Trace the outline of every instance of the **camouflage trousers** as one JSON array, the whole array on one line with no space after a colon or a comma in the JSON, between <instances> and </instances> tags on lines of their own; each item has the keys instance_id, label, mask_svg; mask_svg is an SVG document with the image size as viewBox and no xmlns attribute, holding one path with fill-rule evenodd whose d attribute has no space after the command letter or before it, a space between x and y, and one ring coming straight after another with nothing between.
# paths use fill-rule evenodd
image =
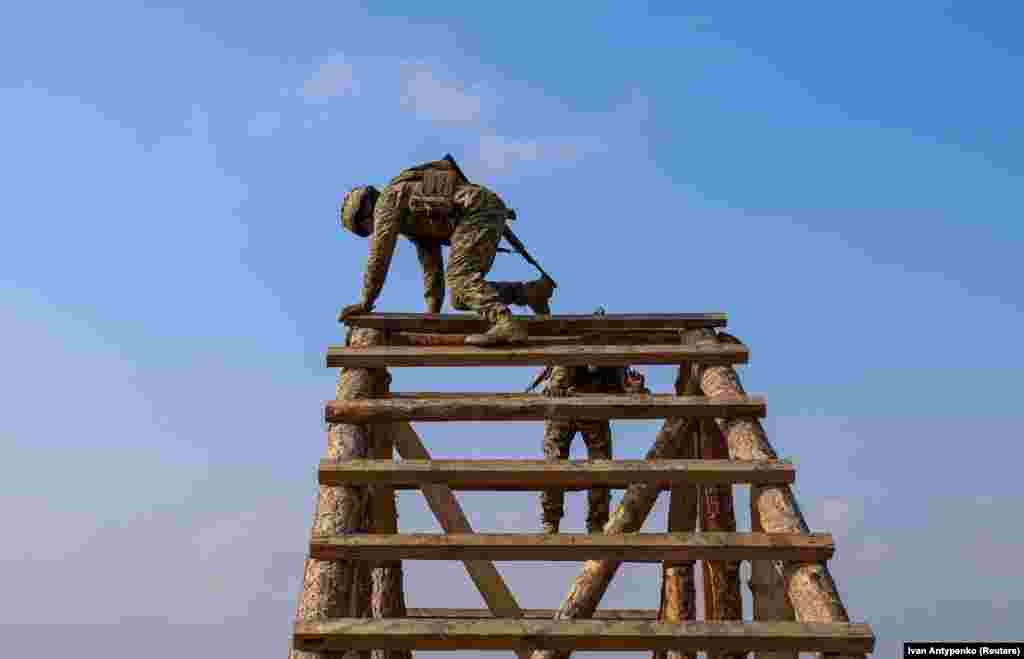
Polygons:
<instances>
[{"instance_id":1,"label":"camouflage trousers","mask_svg":"<svg viewBox=\"0 0 1024 659\"><path fill-rule=\"evenodd\" d=\"M505 227L507 207L496 194L480 186L461 186L456 193L456 203L464 209L464 216L455 229L451 237L451 245L445 276L452 307L464 311L474 311L492 323L504 316L510 315L509 304L525 304L523 282L492 282L484 279L493 265L501 237Z\"/></svg>"},{"instance_id":2,"label":"camouflage trousers","mask_svg":"<svg viewBox=\"0 0 1024 659\"><path fill-rule=\"evenodd\" d=\"M581 434L588 450L588 459L612 459L612 444L610 424L607 420L559 420L546 421L543 445L543 451L546 459L550 461L565 460L569 458L571 442L578 431ZM588 533L600 533L609 518L610 496L608 488L594 488L588 492L588 506L587 527ZM541 492L542 521L557 524L564 515L564 492L560 490L547 490Z\"/></svg>"}]
</instances>

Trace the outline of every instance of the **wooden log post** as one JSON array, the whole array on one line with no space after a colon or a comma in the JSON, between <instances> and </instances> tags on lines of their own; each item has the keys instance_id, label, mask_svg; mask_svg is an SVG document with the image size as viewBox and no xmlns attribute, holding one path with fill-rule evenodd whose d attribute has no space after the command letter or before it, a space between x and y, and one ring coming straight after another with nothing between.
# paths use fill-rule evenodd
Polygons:
<instances>
[{"instance_id":1,"label":"wooden log post","mask_svg":"<svg viewBox=\"0 0 1024 659\"><path fill-rule=\"evenodd\" d=\"M309 558L305 561L303 588L298 600L296 622L316 622L332 618L370 617L371 576L369 564L362 562L340 561L321 561ZM341 535L368 531L367 487L320 486L312 528L312 535ZM332 460L367 459L371 444L371 430L366 426L343 424L329 424L326 458ZM339 376L336 398L349 399L373 396L380 388L381 371L363 369L343 369ZM369 649L329 653L307 652L291 648L289 659L371 659ZM383 345L385 334L376 330L357 329L349 333L345 344L353 348Z\"/></svg>"},{"instance_id":2,"label":"wooden log post","mask_svg":"<svg viewBox=\"0 0 1024 659\"><path fill-rule=\"evenodd\" d=\"M795 621L794 611L788 600L783 576L772 561L764 560L752 560L751 565L751 576L749 582L753 606L753 620L758 621ZM756 651L754 659L798 659L798 653L790 651ZM753 485L751 497L752 532L763 532L755 503L759 496L756 490L759 486Z\"/></svg>"},{"instance_id":3,"label":"wooden log post","mask_svg":"<svg viewBox=\"0 0 1024 659\"><path fill-rule=\"evenodd\" d=\"M404 592L404 582L401 560L376 564L372 571L372 588L370 600L370 616L374 618L404 618L407 614ZM377 484L370 487L370 504L367 508L371 511L369 527L373 533L389 534L398 533L398 518L395 488L384 484ZM393 460L394 456L393 424L377 424L372 426L371 456L375 459ZM371 659L412 659L412 651L397 649L374 649ZM389 394L391 377L383 368L376 378L376 392L379 397Z\"/></svg>"},{"instance_id":4,"label":"wooden log post","mask_svg":"<svg viewBox=\"0 0 1024 659\"><path fill-rule=\"evenodd\" d=\"M798 622L849 622L849 618L828 567L823 563L805 563L775 564L782 575L788 598ZM808 533L809 529L790 487L782 485L756 488L752 492L752 506L754 517L766 533ZM760 422L755 418L717 419L716 422L726 439L732 459L743 460L777 459L777 455L770 443ZM699 387L710 398L734 398L746 395L734 368L730 366L714 365L703 370ZM716 336L713 330L692 330L702 334L704 338L698 341L715 341L721 343L740 343L736 339L724 333Z\"/></svg>"},{"instance_id":5,"label":"wooden log post","mask_svg":"<svg viewBox=\"0 0 1024 659\"><path fill-rule=\"evenodd\" d=\"M743 621L740 585L740 561L703 561L705 621ZM701 529L707 532L736 532L736 524L732 487L728 485L702 486L700 499ZM700 457L706 459L722 459L728 457L728 447L725 439L714 420L700 420ZM708 659L742 659L746 653L709 654Z\"/></svg>"},{"instance_id":6,"label":"wooden log post","mask_svg":"<svg viewBox=\"0 0 1024 659\"><path fill-rule=\"evenodd\" d=\"M613 560L590 560L585 563L583 568L553 619L591 618L622 562ZM614 510L604 528L604 534L621 534L638 532L654 507L660 490L656 485L634 484L626 490L618 507ZM695 425L693 420L685 418L667 419L657 434L654 444L645 456L648 460L671 459L692 457L692 442L687 442ZM685 363L680 365L676 385L677 392L683 395L693 395L698 383L696 376L701 368ZM566 651L550 650L536 650L531 659L567 659L571 653ZM681 332L682 343L687 344L703 336L694 330Z\"/></svg>"},{"instance_id":7,"label":"wooden log post","mask_svg":"<svg viewBox=\"0 0 1024 659\"><path fill-rule=\"evenodd\" d=\"M695 621L696 612L695 560L675 563L663 563L660 606L658 613L658 620L664 622L680 622ZM670 505L668 519L668 531L673 532L684 532L693 531L697 529L698 497L698 486L691 484L684 484L671 488L670 493ZM696 659L696 653L683 650L662 650L653 652L654 659ZM695 431L691 429L685 442L693 447L692 451L695 456L698 437Z\"/></svg>"}]
</instances>

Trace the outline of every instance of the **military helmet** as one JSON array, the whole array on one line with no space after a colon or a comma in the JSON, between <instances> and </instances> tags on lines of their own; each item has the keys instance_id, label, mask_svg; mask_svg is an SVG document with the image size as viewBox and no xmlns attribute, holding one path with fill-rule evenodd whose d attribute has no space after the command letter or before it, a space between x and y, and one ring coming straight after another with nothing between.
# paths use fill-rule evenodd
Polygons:
<instances>
[{"instance_id":1,"label":"military helmet","mask_svg":"<svg viewBox=\"0 0 1024 659\"><path fill-rule=\"evenodd\" d=\"M341 210L341 223L348 230L362 237L367 237L369 233L359 220L368 212L372 212L373 207L379 195L379 191L373 186L361 186L353 189L346 194L343 200Z\"/></svg>"}]
</instances>

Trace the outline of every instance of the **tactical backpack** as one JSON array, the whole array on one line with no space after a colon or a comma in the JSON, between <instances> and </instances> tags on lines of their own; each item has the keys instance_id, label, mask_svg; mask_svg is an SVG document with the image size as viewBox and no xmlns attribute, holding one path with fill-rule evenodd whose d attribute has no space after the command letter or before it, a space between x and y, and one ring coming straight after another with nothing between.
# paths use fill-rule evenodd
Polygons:
<instances>
[{"instance_id":1,"label":"tactical backpack","mask_svg":"<svg viewBox=\"0 0 1024 659\"><path fill-rule=\"evenodd\" d=\"M435 240L444 245L450 245L451 224L455 191L458 186L468 184L467 180L453 160L444 159L425 163L406 169L389 182L389 186L399 183L417 183L409 197L408 208L415 215L421 231L434 236Z\"/></svg>"}]
</instances>

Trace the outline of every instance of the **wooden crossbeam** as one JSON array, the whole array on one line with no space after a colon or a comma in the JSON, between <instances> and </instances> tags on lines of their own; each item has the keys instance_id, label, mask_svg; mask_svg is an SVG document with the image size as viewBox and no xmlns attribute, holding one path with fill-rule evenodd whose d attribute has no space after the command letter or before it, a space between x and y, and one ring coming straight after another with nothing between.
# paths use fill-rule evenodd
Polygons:
<instances>
[{"instance_id":1,"label":"wooden crossbeam","mask_svg":"<svg viewBox=\"0 0 1024 659\"><path fill-rule=\"evenodd\" d=\"M818 562L828 560L835 550L831 534L701 533L643 533L616 535L594 534L438 534L416 533L412 534L359 534L336 536L314 536L311 543L310 557L320 560L362 560L366 561L421 560L562 561L613 560L628 562L658 562L667 561L772 559L790 562Z\"/></svg>"},{"instance_id":2,"label":"wooden crossbeam","mask_svg":"<svg viewBox=\"0 0 1024 659\"><path fill-rule=\"evenodd\" d=\"M795 469L790 461L672 460L579 460L550 462L543 460L421 460L396 462L389 460L357 460L341 462L325 459L320 462L319 481L322 486L385 484L400 489L417 489L420 485L442 483L453 490L506 491L537 491L547 489L584 489L595 486L623 488L633 483L654 483L667 488L675 484L721 485L742 483L761 484L785 484L795 482Z\"/></svg>"},{"instance_id":3,"label":"wooden crossbeam","mask_svg":"<svg viewBox=\"0 0 1024 659\"><path fill-rule=\"evenodd\" d=\"M727 323L727 316L723 313L684 313L680 314L610 314L603 316L587 314L553 315L549 316L519 315L513 317L527 323L531 334L538 335L554 335L620 331L620 332L665 331L700 328L724 327ZM468 314L370 313L351 317L345 321L348 326L411 332L439 332L459 334L467 334L485 331L490 325L477 315Z\"/></svg>"},{"instance_id":4,"label":"wooden crossbeam","mask_svg":"<svg viewBox=\"0 0 1024 659\"><path fill-rule=\"evenodd\" d=\"M702 396L678 396L674 394L584 395L553 397L540 394L498 394L470 393L440 396L432 393L418 393L383 397L346 400L331 400L326 403L325 418L328 423L364 424L403 421L521 421L582 418L593 419L660 419L673 417L712 418L765 417L766 402L763 396L753 396L730 400L712 400Z\"/></svg>"},{"instance_id":5,"label":"wooden crossbeam","mask_svg":"<svg viewBox=\"0 0 1024 659\"><path fill-rule=\"evenodd\" d=\"M506 618L518 618L522 616L522 612L515 598L493 563L485 560L464 560L464 567L492 614ZM449 487L442 484L422 486L422 492L432 513L446 533L471 534L473 530L465 513ZM398 453L405 460L429 461L431 456L415 430L407 423L391 424L391 438ZM532 653L529 649L515 650L519 659L529 659Z\"/></svg>"},{"instance_id":6,"label":"wooden crossbeam","mask_svg":"<svg viewBox=\"0 0 1024 659\"><path fill-rule=\"evenodd\" d=\"M626 345L669 344L679 342L679 331L644 330L625 330L597 333L546 335L530 334L530 345ZM424 346L455 346L464 344L469 334L457 334L432 332L392 332L389 337L389 345Z\"/></svg>"},{"instance_id":7,"label":"wooden crossbeam","mask_svg":"<svg viewBox=\"0 0 1024 659\"><path fill-rule=\"evenodd\" d=\"M454 346L403 346L357 347L329 346L326 361L328 367L363 368L409 367L520 366L565 365L594 365L605 366L671 364L694 362L705 364L728 364L747 363L750 354L746 346L734 344L680 345L673 344L632 346L626 345L528 345L481 347L468 345Z\"/></svg>"},{"instance_id":8,"label":"wooden crossbeam","mask_svg":"<svg viewBox=\"0 0 1024 659\"><path fill-rule=\"evenodd\" d=\"M869 625L844 623L746 622L702 622L662 623L650 621L596 620L450 619L366 619L345 618L319 622L297 623L294 628L294 644L297 649L313 652L327 652L354 649L476 650L533 649L628 651L633 650L662 650L705 651L796 650L809 652L866 653L874 649L875 640Z\"/></svg>"},{"instance_id":9,"label":"wooden crossbeam","mask_svg":"<svg viewBox=\"0 0 1024 659\"><path fill-rule=\"evenodd\" d=\"M446 608L413 608L407 610L407 618L466 619L494 619L496 616L486 609ZM592 619L599 620L656 620L659 613L655 609L607 609L596 611ZM522 609L523 619L552 620L557 612L552 609Z\"/></svg>"}]
</instances>

